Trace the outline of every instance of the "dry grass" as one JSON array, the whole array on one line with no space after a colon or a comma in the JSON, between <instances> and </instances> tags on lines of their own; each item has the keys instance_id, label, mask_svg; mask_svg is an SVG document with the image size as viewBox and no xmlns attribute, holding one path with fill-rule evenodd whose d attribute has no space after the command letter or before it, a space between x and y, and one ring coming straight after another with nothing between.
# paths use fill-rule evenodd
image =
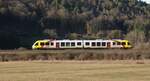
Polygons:
<instances>
[{"instance_id":1,"label":"dry grass","mask_svg":"<svg viewBox=\"0 0 150 81\"><path fill-rule=\"evenodd\" d=\"M149 81L150 79L149 74L150 76L150 69L149 71L150 65L150 61L137 61L128 60L124 61L39 61L21 62L0 62L0 81ZM142 64L137 62L143 62Z\"/></svg>"}]
</instances>

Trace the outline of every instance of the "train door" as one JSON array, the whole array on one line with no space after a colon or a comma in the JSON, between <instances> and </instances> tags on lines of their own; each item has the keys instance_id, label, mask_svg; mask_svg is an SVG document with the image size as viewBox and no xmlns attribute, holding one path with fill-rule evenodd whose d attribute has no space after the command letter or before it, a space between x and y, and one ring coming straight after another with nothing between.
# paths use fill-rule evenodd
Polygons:
<instances>
[{"instance_id":1,"label":"train door","mask_svg":"<svg viewBox=\"0 0 150 81\"><path fill-rule=\"evenodd\" d=\"M40 47L43 48L44 48L44 42L40 42Z\"/></svg>"},{"instance_id":2,"label":"train door","mask_svg":"<svg viewBox=\"0 0 150 81\"><path fill-rule=\"evenodd\" d=\"M107 42L107 48L111 48L111 42Z\"/></svg>"},{"instance_id":3,"label":"train door","mask_svg":"<svg viewBox=\"0 0 150 81\"><path fill-rule=\"evenodd\" d=\"M60 48L59 42L56 42L56 48Z\"/></svg>"}]
</instances>

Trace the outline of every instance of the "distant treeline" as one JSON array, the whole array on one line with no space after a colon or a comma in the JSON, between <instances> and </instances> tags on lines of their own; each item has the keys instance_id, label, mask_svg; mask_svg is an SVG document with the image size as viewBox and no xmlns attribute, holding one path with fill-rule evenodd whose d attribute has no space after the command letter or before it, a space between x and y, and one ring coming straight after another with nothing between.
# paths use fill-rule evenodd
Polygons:
<instances>
[{"instance_id":1,"label":"distant treeline","mask_svg":"<svg viewBox=\"0 0 150 81\"><path fill-rule=\"evenodd\" d=\"M131 40L132 44L136 44L148 42L150 37L150 4L145 3L140 0L0 0L0 49L12 49L21 47L30 48L34 41L38 39L46 39L50 38L61 39L113 39L126 39Z\"/></svg>"}]
</instances>

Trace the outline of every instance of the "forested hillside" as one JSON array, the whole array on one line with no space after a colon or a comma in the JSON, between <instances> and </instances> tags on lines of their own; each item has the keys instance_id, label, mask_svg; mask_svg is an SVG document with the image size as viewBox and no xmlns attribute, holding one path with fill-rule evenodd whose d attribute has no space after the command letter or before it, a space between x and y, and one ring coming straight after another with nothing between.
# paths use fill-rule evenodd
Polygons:
<instances>
[{"instance_id":1,"label":"forested hillside","mask_svg":"<svg viewBox=\"0 0 150 81\"><path fill-rule=\"evenodd\" d=\"M54 38L59 39L98 39L96 38L103 39L128 39L133 43L131 44L136 44L148 42L150 41L150 4L148 4L139 0L0 0L0 49L9 49L21 47L31 47L31 46L35 40L40 39Z\"/></svg>"}]
</instances>

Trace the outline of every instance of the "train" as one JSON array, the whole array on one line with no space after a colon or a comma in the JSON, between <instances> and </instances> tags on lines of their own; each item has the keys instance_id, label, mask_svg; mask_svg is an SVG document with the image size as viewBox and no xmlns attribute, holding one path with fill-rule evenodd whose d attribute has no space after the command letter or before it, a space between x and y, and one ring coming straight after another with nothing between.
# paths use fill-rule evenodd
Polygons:
<instances>
[{"instance_id":1,"label":"train","mask_svg":"<svg viewBox=\"0 0 150 81\"><path fill-rule=\"evenodd\" d=\"M32 49L112 49L110 48L114 49L112 48L121 49L128 49L133 47L128 40L118 39L105 40L101 39L91 40L70 40L66 39L60 40L44 39L45 40L39 40L35 41L33 45L32 44Z\"/></svg>"}]
</instances>

